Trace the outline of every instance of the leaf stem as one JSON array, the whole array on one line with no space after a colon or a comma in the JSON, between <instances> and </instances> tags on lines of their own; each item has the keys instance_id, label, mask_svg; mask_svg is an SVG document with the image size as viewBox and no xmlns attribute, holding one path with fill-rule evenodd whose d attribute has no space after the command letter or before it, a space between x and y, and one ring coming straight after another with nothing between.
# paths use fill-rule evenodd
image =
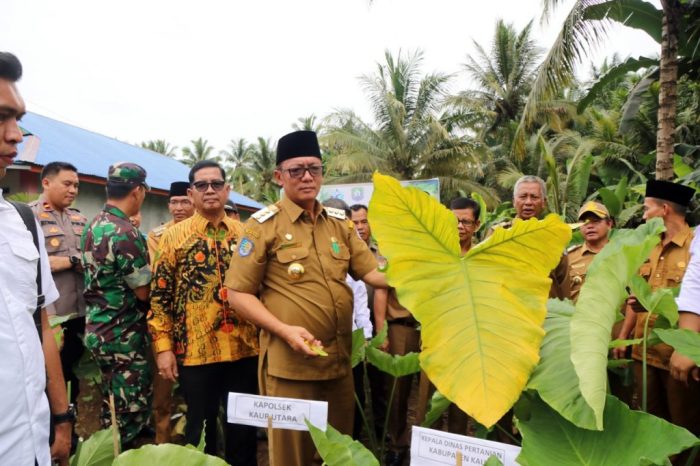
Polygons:
<instances>
[{"instance_id":1,"label":"leaf stem","mask_svg":"<svg viewBox=\"0 0 700 466\"><path fill-rule=\"evenodd\" d=\"M647 342L649 322L652 313L648 312L645 320L644 327L642 347L642 411L647 413L647 352L648 342Z\"/></svg>"}]
</instances>

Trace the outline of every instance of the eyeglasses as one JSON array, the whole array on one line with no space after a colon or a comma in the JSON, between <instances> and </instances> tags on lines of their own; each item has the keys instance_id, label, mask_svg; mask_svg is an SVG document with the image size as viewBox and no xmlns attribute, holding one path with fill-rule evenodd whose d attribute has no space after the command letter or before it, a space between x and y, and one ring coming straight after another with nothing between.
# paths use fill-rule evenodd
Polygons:
<instances>
[{"instance_id":1,"label":"eyeglasses","mask_svg":"<svg viewBox=\"0 0 700 466\"><path fill-rule=\"evenodd\" d=\"M289 176L296 179L303 177L307 170L311 176L316 177L322 175L323 171L323 165L311 165L309 166L303 166L295 167L287 169L280 169L281 172L288 172Z\"/></svg>"},{"instance_id":2,"label":"eyeglasses","mask_svg":"<svg viewBox=\"0 0 700 466\"><path fill-rule=\"evenodd\" d=\"M469 227L474 226L476 222L471 220L458 219L457 222L459 224Z\"/></svg>"},{"instance_id":3,"label":"eyeglasses","mask_svg":"<svg viewBox=\"0 0 700 466\"><path fill-rule=\"evenodd\" d=\"M226 183L222 180L213 181L209 182L205 181L197 181L192 184L196 191L201 192L205 192L211 187L215 191L221 191L224 187Z\"/></svg>"}]
</instances>

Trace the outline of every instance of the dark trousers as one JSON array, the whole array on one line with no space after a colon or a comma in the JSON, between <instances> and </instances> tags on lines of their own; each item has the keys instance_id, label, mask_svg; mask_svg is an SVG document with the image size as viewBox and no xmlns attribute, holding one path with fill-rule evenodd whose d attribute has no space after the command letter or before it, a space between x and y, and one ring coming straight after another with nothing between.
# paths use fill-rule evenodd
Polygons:
<instances>
[{"instance_id":1,"label":"dark trousers","mask_svg":"<svg viewBox=\"0 0 700 466\"><path fill-rule=\"evenodd\" d=\"M70 402L76 405L79 393L79 380L73 370L75 365L81 358L85 350L83 342L83 336L85 332L85 317L78 317L65 322L61 324L63 329L63 348L61 349L60 356L63 372L66 383L71 382Z\"/></svg>"},{"instance_id":2,"label":"dark trousers","mask_svg":"<svg viewBox=\"0 0 700 466\"><path fill-rule=\"evenodd\" d=\"M217 455L217 420L221 403L227 406L228 392L258 394L257 377L258 357L249 357L237 361L209 364L197 366L179 366L179 378L188 408L185 435L186 443L197 445L200 439L203 425L206 420L205 440L206 444L205 450L206 454ZM230 424L224 420L225 460L233 466L257 466L257 457L256 428L237 424Z\"/></svg>"}]
</instances>

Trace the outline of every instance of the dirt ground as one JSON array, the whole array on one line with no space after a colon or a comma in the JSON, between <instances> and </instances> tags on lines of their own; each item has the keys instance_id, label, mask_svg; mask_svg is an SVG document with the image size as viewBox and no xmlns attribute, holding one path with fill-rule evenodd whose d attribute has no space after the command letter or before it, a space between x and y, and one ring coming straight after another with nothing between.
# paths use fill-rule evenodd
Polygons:
<instances>
[{"instance_id":1,"label":"dirt ground","mask_svg":"<svg viewBox=\"0 0 700 466\"><path fill-rule=\"evenodd\" d=\"M81 379L80 394L78 400L78 416L76 424L76 431L79 436L85 439L101 428L100 423L100 415L102 399L98 384L89 382L88 379ZM267 441L263 435L258 441L257 445L258 451L258 466L269 466L268 457ZM418 389L417 384L417 378L414 378L414 384L409 402L409 422L413 425L416 413L415 410ZM173 400L173 412L177 413L177 406L184 403L183 399L176 395ZM175 434L173 437L173 443L184 444L182 435ZM174 430L177 430L177 419L172 421L171 426ZM154 443L153 439L145 439L142 444ZM408 459L404 464L408 465Z\"/></svg>"}]
</instances>

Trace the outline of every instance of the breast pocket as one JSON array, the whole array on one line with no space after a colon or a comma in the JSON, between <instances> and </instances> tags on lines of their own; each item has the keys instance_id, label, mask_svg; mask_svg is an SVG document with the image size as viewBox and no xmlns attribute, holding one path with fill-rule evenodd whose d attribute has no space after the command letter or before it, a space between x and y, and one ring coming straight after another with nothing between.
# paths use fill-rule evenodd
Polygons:
<instances>
[{"instance_id":1,"label":"breast pocket","mask_svg":"<svg viewBox=\"0 0 700 466\"><path fill-rule=\"evenodd\" d=\"M57 253L63 252L67 249L67 245L65 240L65 236L62 232L56 233L50 233L44 232L45 238L45 242L46 248L48 255L53 255Z\"/></svg>"},{"instance_id":2,"label":"breast pocket","mask_svg":"<svg viewBox=\"0 0 700 466\"><path fill-rule=\"evenodd\" d=\"M20 300L26 307L28 311L32 311L36 305L37 285L36 281L37 271L37 262L39 259L39 254L31 239L28 241L15 241L7 243L13 257L9 262L12 266L11 275L12 279L7 281L12 285L12 294Z\"/></svg>"},{"instance_id":3,"label":"breast pocket","mask_svg":"<svg viewBox=\"0 0 700 466\"><path fill-rule=\"evenodd\" d=\"M276 252L276 257L278 262L282 264L288 264L294 262L302 262L308 257L309 253L309 249L300 247L296 248L281 249Z\"/></svg>"}]
</instances>

